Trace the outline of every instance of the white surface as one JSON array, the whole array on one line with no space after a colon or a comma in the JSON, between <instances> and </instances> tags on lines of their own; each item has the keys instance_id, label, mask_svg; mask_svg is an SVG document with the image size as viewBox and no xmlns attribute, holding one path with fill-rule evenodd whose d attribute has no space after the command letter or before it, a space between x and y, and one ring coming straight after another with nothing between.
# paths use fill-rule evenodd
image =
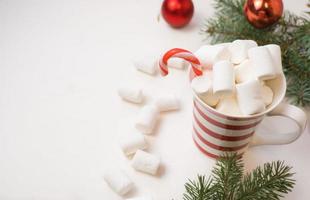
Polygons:
<instances>
[{"instance_id":1,"label":"white surface","mask_svg":"<svg viewBox=\"0 0 310 200\"><path fill-rule=\"evenodd\" d=\"M115 200L121 199L105 183L102 177L105 168L114 167L123 168L133 180L137 188L128 196L153 195L154 199L180 199L184 189L183 185L187 178L194 178L198 172L209 174L214 161L202 155L193 144L191 137L191 94L186 72L171 69L168 77L151 77L138 72L132 66L131 59L148 51L163 51L173 47L182 47L195 51L202 43L203 36L198 33L204 18L212 14L211 1L195 1L196 10L192 23L182 30L171 29L161 20L157 21L161 1L148 1L138 0L124 1L116 0L112 1L102 0L78 1L0 0L0 166L0 200L100 200L104 199ZM139 110L139 106L124 102L118 97L116 89L123 84L144 85L149 96L168 91L172 91L181 97L182 111L163 114L156 133L147 139L151 146L149 152L161 155L163 165L158 178L135 172L130 166L129 162L118 147L115 133L117 121L125 117L134 116ZM246 169L251 169L260 163L280 159L293 166L297 183L292 193L288 194L285 199L306 200L310 198L309 186L310 182L310 164L309 153L310 139L309 126L299 140L290 145L257 147L250 149L245 156ZM289 125L293 126L288 119L280 124L273 119L264 122L260 129L273 133L277 131L287 131ZM306 1L285 0L285 7L297 12L305 9Z\"/></svg>"}]
</instances>

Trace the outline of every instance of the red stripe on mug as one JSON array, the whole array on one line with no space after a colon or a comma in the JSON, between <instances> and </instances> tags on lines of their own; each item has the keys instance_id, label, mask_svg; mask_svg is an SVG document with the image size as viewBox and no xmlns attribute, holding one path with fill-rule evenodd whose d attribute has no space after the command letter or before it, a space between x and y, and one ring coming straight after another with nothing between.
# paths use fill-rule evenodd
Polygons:
<instances>
[{"instance_id":1,"label":"red stripe on mug","mask_svg":"<svg viewBox=\"0 0 310 200\"><path fill-rule=\"evenodd\" d=\"M250 137L254 134L254 131L246 135L238 136L228 136L222 135L213 131L212 131L207 128L202 124L199 121L195 115L195 114L193 115L195 120L198 125L204 132L213 137L221 140L230 141L238 141L246 139Z\"/></svg>"},{"instance_id":2,"label":"red stripe on mug","mask_svg":"<svg viewBox=\"0 0 310 200\"><path fill-rule=\"evenodd\" d=\"M243 130L248 129L254 127L258 124L260 123L260 121L246 125L232 125L224 124L213 119L209 117L199 109L196 103L197 102L194 102L194 106L200 115L206 120L214 125L215 125L222 128L232 130Z\"/></svg>"},{"instance_id":3,"label":"red stripe on mug","mask_svg":"<svg viewBox=\"0 0 310 200\"><path fill-rule=\"evenodd\" d=\"M207 151L197 143L197 141L193 138L195 144L200 151L204 154L210 157L215 159L219 159L221 156L213 154ZM243 153L239 154L238 153L237 158L240 159L243 155Z\"/></svg>"},{"instance_id":4,"label":"red stripe on mug","mask_svg":"<svg viewBox=\"0 0 310 200\"><path fill-rule=\"evenodd\" d=\"M197 130L196 130L194 126L193 128L195 133L202 142L211 148L222 151L237 151L241 149L246 147L249 144L247 143L245 144L240 146L232 147L225 147L216 145L208 141L199 134Z\"/></svg>"},{"instance_id":5,"label":"red stripe on mug","mask_svg":"<svg viewBox=\"0 0 310 200\"><path fill-rule=\"evenodd\" d=\"M217 159L220 157L216 155L208 152L199 145L193 137L193 139L195 144L201 152L208 156L212 158Z\"/></svg>"}]
</instances>

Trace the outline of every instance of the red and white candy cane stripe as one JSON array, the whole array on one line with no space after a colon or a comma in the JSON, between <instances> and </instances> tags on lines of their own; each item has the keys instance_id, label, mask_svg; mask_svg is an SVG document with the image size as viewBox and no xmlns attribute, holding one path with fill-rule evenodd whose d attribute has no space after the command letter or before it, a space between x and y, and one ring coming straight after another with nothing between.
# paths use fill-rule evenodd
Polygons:
<instances>
[{"instance_id":1,"label":"red and white candy cane stripe","mask_svg":"<svg viewBox=\"0 0 310 200\"><path fill-rule=\"evenodd\" d=\"M167 64L169 59L173 57L176 57L181 58L189 62L191 62L190 63L192 67L192 71L196 74L194 75L198 76L202 75L202 71L201 67L200 62L191 52L184 49L179 48L175 48L166 52L159 62L159 67L162 75L165 76L168 74L168 69Z\"/></svg>"}]
</instances>

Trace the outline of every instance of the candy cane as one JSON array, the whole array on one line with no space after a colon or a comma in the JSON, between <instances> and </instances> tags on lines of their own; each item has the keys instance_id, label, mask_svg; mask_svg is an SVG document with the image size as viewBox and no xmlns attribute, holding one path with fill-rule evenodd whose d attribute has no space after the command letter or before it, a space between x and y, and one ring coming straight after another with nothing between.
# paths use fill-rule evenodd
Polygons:
<instances>
[{"instance_id":1,"label":"candy cane","mask_svg":"<svg viewBox=\"0 0 310 200\"><path fill-rule=\"evenodd\" d=\"M159 67L162 75L165 76L168 74L168 69L167 64L169 59L173 57L176 57L181 58L189 62L190 62L191 66L192 66L192 70L196 76L200 76L202 75L202 71L201 67L200 62L191 52L184 49L176 48L175 48L166 52L159 62Z\"/></svg>"}]
</instances>

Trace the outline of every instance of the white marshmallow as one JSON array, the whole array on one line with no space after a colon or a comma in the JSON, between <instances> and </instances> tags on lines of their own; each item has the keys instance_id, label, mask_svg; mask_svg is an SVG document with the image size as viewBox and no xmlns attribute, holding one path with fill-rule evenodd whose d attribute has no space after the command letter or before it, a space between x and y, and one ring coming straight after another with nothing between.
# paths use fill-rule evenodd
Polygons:
<instances>
[{"instance_id":1,"label":"white marshmallow","mask_svg":"<svg viewBox=\"0 0 310 200\"><path fill-rule=\"evenodd\" d=\"M276 65L275 65L267 47L261 46L260 47L256 47L249 49L248 54L250 61L254 69L255 76L260 80L266 80L275 78L275 77L277 73L277 69Z\"/></svg>"},{"instance_id":2,"label":"white marshmallow","mask_svg":"<svg viewBox=\"0 0 310 200\"><path fill-rule=\"evenodd\" d=\"M259 113L263 112L265 109L265 105L262 96L261 87L261 83L257 80L250 80L250 81L239 84L236 85L237 95L237 97L240 109L243 114L248 115Z\"/></svg>"},{"instance_id":3,"label":"white marshmallow","mask_svg":"<svg viewBox=\"0 0 310 200\"><path fill-rule=\"evenodd\" d=\"M140 196L142 197L129 198L125 200L153 200L153 198L148 196Z\"/></svg>"},{"instance_id":4,"label":"white marshmallow","mask_svg":"<svg viewBox=\"0 0 310 200\"><path fill-rule=\"evenodd\" d=\"M241 64L237 65L234 67L235 79L236 83L240 83L255 79L254 71L253 67L248 59L245 59Z\"/></svg>"},{"instance_id":5,"label":"white marshmallow","mask_svg":"<svg viewBox=\"0 0 310 200\"><path fill-rule=\"evenodd\" d=\"M265 45L265 47L267 47L272 57L273 61L276 66L277 70L277 74L281 74L283 73L282 66L281 49L279 45L273 44L268 44L270 45Z\"/></svg>"},{"instance_id":6,"label":"white marshmallow","mask_svg":"<svg viewBox=\"0 0 310 200\"><path fill-rule=\"evenodd\" d=\"M138 103L136 104L142 103L143 99L143 93L141 89L139 88L121 87L123 88L119 88L118 91L119 96L124 100L134 103Z\"/></svg>"},{"instance_id":7,"label":"white marshmallow","mask_svg":"<svg viewBox=\"0 0 310 200\"><path fill-rule=\"evenodd\" d=\"M262 86L266 85L265 81L260 81L261 86Z\"/></svg>"},{"instance_id":8,"label":"white marshmallow","mask_svg":"<svg viewBox=\"0 0 310 200\"><path fill-rule=\"evenodd\" d=\"M212 81L212 77L211 72L209 76L208 73L204 73L204 75L196 77L192 80L191 85L192 88L195 93L207 104L211 106L215 106L218 102L219 100L218 96L213 94Z\"/></svg>"},{"instance_id":9,"label":"white marshmallow","mask_svg":"<svg viewBox=\"0 0 310 200\"><path fill-rule=\"evenodd\" d=\"M228 49L228 44L230 43L222 43L224 44L210 45L205 45L199 48L194 54L199 60L203 68L212 68L215 62L223 60L229 60L230 58L230 53Z\"/></svg>"},{"instance_id":10,"label":"white marshmallow","mask_svg":"<svg viewBox=\"0 0 310 200\"><path fill-rule=\"evenodd\" d=\"M212 91L212 86L213 74L212 70L205 70L201 76L196 76L196 77L192 79L191 83L191 87L195 93L199 94L203 94L209 92L211 89Z\"/></svg>"},{"instance_id":11,"label":"white marshmallow","mask_svg":"<svg viewBox=\"0 0 310 200\"><path fill-rule=\"evenodd\" d=\"M146 152L139 150L138 150L132 160L132 166L135 170L154 175L156 174L160 165L160 158L159 158L156 156Z\"/></svg>"},{"instance_id":12,"label":"white marshmallow","mask_svg":"<svg viewBox=\"0 0 310 200\"><path fill-rule=\"evenodd\" d=\"M187 65L188 63L183 59L175 57L173 57L169 59L168 62L168 67L170 67L178 69L184 69Z\"/></svg>"},{"instance_id":13,"label":"white marshmallow","mask_svg":"<svg viewBox=\"0 0 310 200\"><path fill-rule=\"evenodd\" d=\"M124 195L130 191L133 188L134 184L124 172L120 170L117 170L113 169L115 170L110 170L105 172L104 177L104 179L111 189L120 195Z\"/></svg>"},{"instance_id":14,"label":"white marshmallow","mask_svg":"<svg viewBox=\"0 0 310 200\"><path fill-rule=\"evenodd\" d=\"M119 139L119 143L121 148L126 155L129 155L134 153L139 149L145 149L147 146L146 142L143 135L141 133L135 132L126 132L128 133L123 133L122 135ZM127 131L132 131L130 130L129 130Z\"/></svg>"},{"instance_id":15,"label":"white marshmallow","mask_svg":"<svg viewBox=\"0 0 310 200\"><path fill-rule=\"evenodd\" d=\"M169 94L161 96L156 99L154 104L156 105L160 112L168 111L177 110L180 108L180 102L178 98L173 94Z\"/></svg>"},{"instance_id":16,"label":"white marshmallow","mask_svg":"<svg viewBox=\"0 0 310 200\"><path fill-rule=\"evenodd\" d=\"M208 105L212 107L216 106L218 103L220 99L217 95L215 95L211 92L203 95L198 95L201 100Z\"/></svg>"},{"instance_id":17,"label":"white marshmallow","mask_svg":"<svg viewBox=\"0 0 310 200\"><path fill-rule=\"evenodd\" d=\"M216 107L216 110L221 113L224 114L232 116L242 116L242 114L239 107L237 100L235 96L233 96L231 97L225 98L220 100Z\"/></svg>"},{"instance_id":18,"label":"white marshmallow","mask_svg":"<svg viewBox=\"0 0 310 200\"><path fill-rule=\"evenodd\" d=\"M234 71L232 64L228 61L218 61L213 67L213 92L215 95L222 96L226 96L224 97L230 96L233 94L235 86Z\"/></svg>"},{"instance_id":19,"label":"white marshmallow","mask_svg":"<svg viewBox=\"0 0 310 200\"><path fill-rule=\"evenodd\" d=\"M271 104L273 100L273 94L274 96L272 89L269 87L265 85L263 85L262 87L261 85L262 93L262 97L265 104L267 106Z\"/></svg>"},{"instance_id":20,"label":"white marshmallow","mask_svg":"<svg viewBox=\"0 0 310 200\"><path fill-rule=\"evenodd\" d=\"M248 50L253 47L256 47L257 45L257 43L255 41L251 40L234 40L229 46L229 50L231 54L231 59L230 59L233 64L239 64L244 61L244 60L248 58Z\"/></svg>"},{"instance_id":21,"label":"white marshmallow","mask_svg":"<svg viewBox=\"0 0 310 200\"><path fill-rule=\"evenodd\" d=\"M158 64L158 60L155 58L148 56L147 56L135 61L134 59L133 63L136 69L140 71L150 75L154 75L156 73Z\"/></svg>"},{"instance_id":22,"label":"white marshmallow","mask_svg":"<svg viewBox=\"0 0 310 200\"><path fill-rule=\"evenodd\" d=\"M143 133L148 134L152 133L157 121L159 113L157 106L151 105L147 105L143 107L139 113L136 119L135 126L139 131Z\"/></svg>"}]
</instances>

